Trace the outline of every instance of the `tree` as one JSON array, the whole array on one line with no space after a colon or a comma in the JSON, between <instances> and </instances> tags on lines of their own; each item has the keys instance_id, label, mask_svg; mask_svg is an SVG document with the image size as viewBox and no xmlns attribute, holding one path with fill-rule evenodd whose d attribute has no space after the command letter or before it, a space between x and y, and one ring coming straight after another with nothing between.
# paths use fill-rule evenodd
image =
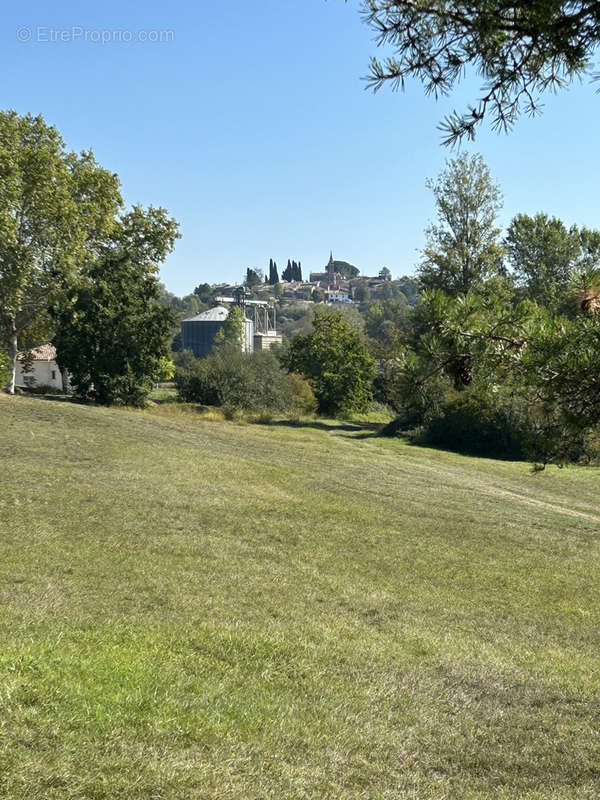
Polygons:
<instances>
[{"instance_id":1,"label":"tree","mask_svg":"<svg viewBox=\"0 0 600 800\"><path fill-rule=\"evenodd\" d=\"M273 261L273 259L270 259L269 270L269 284L273 286L277 284L279 280L278 272L276 262Z\"/></svg>"},{"instance_id":2,"label":"tree","mask_svg":"<svg viewBox=\"0 0 600 800\"><path fill-rule=\"evenodd\" d=\"M176 314L187 316L199 313L200 307L200 301L198 295L194 293L180 297L168 291L162 282L160 285L160 293L159 302L166 306L171 308Z\"/></svg>"},{"instance_id":3,"label":"tree","mask_svg":"<svg viewBox=\"0 0 600 800\"><path fill-rule=\"evenodd\" d=\"M370 291L368 286L365 281L361 281L353 286L352 295L354 300L360 303L365 302L370 298Z\"/></svg>"},{"instance_id":4,"label":"tree","mask_svg":"<svg viewBox=\"0 0 600 800\"><path fill-rule=\"evenodd\" d=\"M298 262L297 267L297 280L301 282L303 281L302 270L301 262Z\"/></svg>"},{"instance_id":5,"label":"tree","mask_svg":"<svg viewBox=\"0 0 600 800\"><path fill-rule=\"evenodd\" d=\"M312 299L312 291L309 286L303 286L295 289L295 296L302 299L307 301Z\"/></svg>"},{"instance_id":6,"label":"tree","mask_svg":"<svg viewBox=\"0 0 600 800\"><path fill-rule=\"evenodd\" d=\"M339 273L342 277L349 280L356 277L360 274L360 270L355 266L347 262L343 261L339 261L335 260L334 263L334 271Z\"/></svg>"},{"instance_id":7,"label":"tree","mask_svg":"<svg viewBox=\"0 0 600 800\"><path fill-rule=\"evenodd\" d=\"M172 359L166 356L162 356L159 361L159 364L156 376L156 380L159 382L164 382L171 381L175 374L175 365Z\"/></svg>"},{"instance_id":8,"label":"tree","mask_svg":"<svg viewBox=\"0 0 600 800\"><path fill-rule=\"evenodd\" d=\"M290 282L294 280L291 262L288 258L287 265L281 276L283 281Z\"/></svg>"},{"instance_id":9,"label":"tree","mask_svg":"<svg viewBox=\"0 0 600 800\"><path fill-rule=\"evenodd\" d=\"M493 128L508 131L522 112L534 115L539 109L539 95L548 90L555 91L588 72L600 38L600 6L596 0L545 0L541 2L508 2L504 0L427 0L365 0L365 21L376 32L378 45L391 45L394 53L383 61L372 58L368 82L375 91L388 82L395 88L403 87L407 77L414 77L421 81L427 93L437 97L449 94L467 71L473 71L482 76L484 82L479 99L464 113L453 112L440 127L445 132L445 143L453 143L465 136L473 140L477 125L491 112Z\"/></svg>"},{"instance_id":10,"label":"tree","mask_svg":"<svg viewBox=\"0 0 600 800\"><path fill-rule=\"evenodd\" d=\"M231 346L241 351L244 340L244 316L242 311L239 306L232 306L227 317L215 338L215 344L218 346Z\"/></svg>"},{"instance_id":11,"label":"tree","mask_svg":"<svg viewBox=\"0 0 600 800\"><path fill-rule=\"evenodd\" d=\"M399 298L390 298L383 301L377 300L370 304L364 316L365 331L372 338L384 342L388 341L394 337L396 331L404 329L408 323L409 309L405 298L402 294Z\"/></svg>"},{"instance_id":12,"label":"tree","mask_svg":"<svg viewBox=\"0 0 600 800\"><path fill-rule=\"evenodd\" d=\"M152 386L160 377L164 363L162 359L168 355L168 346L173 318L171 310L159 304L156 277L126 255L115 253L99 259L92 264L78 284L67 292L67 301L56 313L58 328L55 336L59 365L70 373L72 385L77 396L108 405L119 403L136 406L142 406Z\"/></svg>"},{"instance_id":13,"label":"tree","mask_svg":"<svg viewBox=\"0 0 600 800\"><path fill-rule=\"evenodd\" d=\"M597 428L600 423L600 314L592 312L581 313L571 320L541 317L538 327L526 348L517 374L529 396L541 405L542 416L546 425L543 461L561 463L581 454L581 442L586 432Z\"/></svg>"},{"instance_id":14,"label":"tree","mask_svg":"<svg viewBox=\"0 0 600 800\"><path fill-rule=\"evenodd\" d=\"M195 294L202 303L207 303L211 301L212 297L212 293L211 286L206 283L202 283L195 288L193 293Z\"/></svg>"},{"instance_id":15,"label":"tree","mask_svg":"<svg viewBox=\"0 0 600 800\"><path fill-rule=\"evenodd\" d=\"M313 289L312 292L311 298L315 303L319 303L323 302L325 298L324 293L321 289L317 287L317 288Z\"/></svg>"},{"instance_id":16,"label":"tree","mask_svg":"<svg viewBox=\"0 0 600 800\"><path fill-rule=\"evenodd\" d=\"M436 180L428 180L427 185L433 192L437 208L437 222L426 229L427 241L419 271L420 282L425 289L439 289L452 296L480 289L486 280L501 271L503 250L498 238L500 232L496 224L496 218L501 205L501 197L498 187L492 183L488 169L480 155L470 156L464 152L456 158L448 161L445 169Z\"/></svg>"},{"instance_id":17,"label":"tree","mask_svg":"<svg viewBox=\"0 0 600 800\"><path fill-rule=\"evenodd\" d=\"M409 305L415 305L418 298L420 286L418 280L412 276L404 276L392 282L392 287L397 298L400 293L405 297Z\"/></svg>"},{"instance_id":18,"label":"tree","mask_svg":"<svg viewBox=\"0 0 600 800\"><path fill-rule=\"evenodd\" d=\"M249 288L259 285L263 283L262 274L258 269L247 268L245 283Z\"/></svg>"},{"instance_id":19,"label":"tree","mask_svg":"<svg viewBox=\"0 0 600 800\"><path fill-rule=\"evenodd\" d=\"M379 273L379 277L386 281L391 281L392 277L392 274L388 267L384 266L380 271Z\"/></svg>"},{"instance_id":20,"label":"tree","mask_svg":"<svg viewBox=\"0 0 600 800\"><path fill-rule=\"evenodd\" d=\"M550 218L545 214L538 214L533 217L520 213L510 223L505 241L509 261L514 271L517 284L523 287L529 297L539 304L556 312L567 299L572 274L582 255L580 234L575 226L569 229L557 217ZM588 257L593 249L592 233L587 230L584 235L585 241L589 242Z\"/></svg>"},{"instance_id":21,"label":"tree","mask_svg":"<svg viewBox=\"0 0 600 800\"><path fill-rule=\"evenodd\" d=\"M486 380L497 378L501 367L510 371L521 357L522 351L531 335L531 327L535 318L535 307L526 301L518 304L507 303L499 293L486 296L473 292L453 298L437 289L423 293L421 304L415 313L418 318L415 327L422 330L414 351L425 360L430 373L442 372L451 378L455 389L461 390L471 385L476 377Z\"/></svg>"},{"instance_id":22,"label":"tree","mask_svg":"<svg viewBox=\"0 0 600 800\"><path fill-rule=\"evenodd\" d=\"M152 386L163 373L173 321L173 312L159 302L161 289L157 276L158 266L172 249L178 235L176 222L169 217L164 209L135 207L132 211L123 215L117 223L110 242L85 265L79 278L52 309L56 327L55 340L60 368L71 373L71 383L79 397L109 405L117 402L129 405L143 405Z\"/></svg>"},{"instance_id":23,"label":"tree","mask_svg":"<svg viewBox=\"0 0 600 800\"><path fill-rule=\"evenodd\" d=\"M80 264L96 253L114 226L114 216L122 205L118 176L100 167L90 152L74 153L65 151L63 140L56 129L46 124L41 116L20 116L14 111L0 112L0 172L2 183L0 198L0 340L6 343L9 360L8 393L14 393L15 368L19 344L29 346L46 337L50 330L49 307L76 277Z\"/></svg>"},{"instance_id":24,"label":"tree","mask_svg":"<svg viewBox=\"0 0 600 800\"><path fill-rule=\"evenodd\" d=\"M313 323L313 331L308 334L297 334L292 341L287 358L287 366L290 371L299 373L308 379L315 393L321 413L333 414L365 410L372 397L372 385L375 373L375 365L359 333L346 322L342 313L338 311L322 312L317 310Z\"/></svg>"}]
</instances>

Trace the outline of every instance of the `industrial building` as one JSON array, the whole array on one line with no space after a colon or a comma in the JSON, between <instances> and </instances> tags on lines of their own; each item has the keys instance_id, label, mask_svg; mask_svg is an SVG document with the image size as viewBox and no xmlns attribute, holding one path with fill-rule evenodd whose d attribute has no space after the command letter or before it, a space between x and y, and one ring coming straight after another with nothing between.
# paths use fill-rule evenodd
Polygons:
<instances>
[{"instance_id":1,"label":"industrial building","mask_svg":"<svg viewBox=\"0 0 600 800\"><path fill-rule=\"evenodd\" d=\"M242 348L244 352L252 352L256 350L269 350L275 345L282 344L282 336L276 332L276 309L270 302L247 299L245 287L238 287L232 297L216 297L217 302L235 305L241 308L244 318L244 334ZM219 305L207 311L185 320L181 324L183 349L190 350L199 358L210 354L214 348L215 340L229 314L229 309L223 305Z\"/></svg>"},{"instance_id":2,"label":"industrial building","mask_svg":"<svg viewBox=\"0 0 600 800\"><path fill-rule=\"evenodd\" d=\"M203 357L211 353L214 347L216 337L223 325L229 314L229 308L219 305L207 311L182 321L181 326L183 350L191 350L197 358ZM254 321L244 317L244 335L243 348L244 352L252 352L254 348Z\"/></svg>"}]
</instances>

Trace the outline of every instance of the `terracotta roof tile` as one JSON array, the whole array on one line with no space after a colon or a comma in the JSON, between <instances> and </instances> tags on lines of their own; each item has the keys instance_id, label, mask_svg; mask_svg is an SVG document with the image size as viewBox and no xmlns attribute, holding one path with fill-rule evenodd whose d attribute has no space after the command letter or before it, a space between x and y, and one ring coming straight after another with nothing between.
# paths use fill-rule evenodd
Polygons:
<instances>
[{"instance_id":1,"label":"terracotta roof tile","mask_svg":"<svg viewBox=\"0 0 600 800\"><path fill-rule=\"evenodd\" d=\"M51 344L44 344L36 348L32 348L31 352L35 361L51 361L56 360L56 348Z\"/></svg>"}]
</instances>

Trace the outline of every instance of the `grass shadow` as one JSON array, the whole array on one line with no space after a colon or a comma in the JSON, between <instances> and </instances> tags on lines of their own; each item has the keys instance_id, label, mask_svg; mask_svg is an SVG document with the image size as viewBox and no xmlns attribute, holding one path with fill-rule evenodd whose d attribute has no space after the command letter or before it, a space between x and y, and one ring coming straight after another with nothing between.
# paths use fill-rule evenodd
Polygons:
<instances>
[{"instance_id":1,"label":"grass shadow","mask_svg":"<svg viewBox=\"0 0 600 800\"><path fill-rule=\"evenodd\" d=\"M319 420L307 419L276 419L264 424L281 427L307 428L324 431L336 431L357 433L365 436L370 436L373 432L377 432L381 427L381 423L365 422L352 422L342 421L338 423Z\"/></svg>"}]
</instances>

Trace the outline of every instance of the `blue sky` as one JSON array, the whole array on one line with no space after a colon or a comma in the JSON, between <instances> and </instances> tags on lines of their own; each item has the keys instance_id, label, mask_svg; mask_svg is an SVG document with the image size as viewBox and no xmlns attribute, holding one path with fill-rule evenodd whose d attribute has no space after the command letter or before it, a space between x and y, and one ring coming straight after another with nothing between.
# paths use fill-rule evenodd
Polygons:
<instances>
[{"instance_id":1,"label":"blue sky","mask_svg":"<svg viewBox=\"0 0 600 800\"><path fill-rule=\"evenodd\" d=\"M182 238L160 274L170 290L182 295L201 282L239 281L247 266L265 267L272 256L282 267L288 258L301 259L305 271L322 267L332 248L336 257L356 264L367 275L387 265L395 276L413 273L424 239L423 230L434 215L434 205L424 179L436 176L452 152L442 147L436 125L446 112L475 98L478 84L467 83L452 98L436 103L415 83L403 93L365 91L362 80L375 47L370 30L359 20L358 0L234 0L136 3L108 0L82 8L77 2L24 2L3 12L0 55L3 71L3 107L41 114L61 131L69 149L92 148L101 164L120 174L127 203L164 205L181 224ZM503 226L518 212L544 211L571 222L600 228L600 202L598 189L600 98L586 82L545 100L545 114L533 120L522 119L509 137L482 130L467 150L482 153L504 195ZM160 35L153 32L168 31L163 42L136 41ZM96 42L104 34L122 41Z\"/></svg>"}]
</instances>

